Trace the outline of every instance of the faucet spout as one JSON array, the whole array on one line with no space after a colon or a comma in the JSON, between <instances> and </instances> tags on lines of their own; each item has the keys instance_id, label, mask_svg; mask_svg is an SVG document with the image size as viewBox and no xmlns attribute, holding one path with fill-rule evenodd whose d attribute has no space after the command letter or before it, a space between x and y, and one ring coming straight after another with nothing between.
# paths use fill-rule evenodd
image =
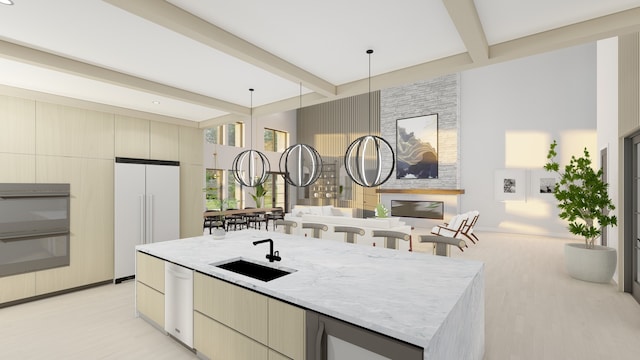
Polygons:
<instances>
[{"instance_id":1,"label":"faucet spout","mask_svg":"<svg viewBox=\"0 0 640 360\"><path fill-rule=\"evenodd\" d=\"M266 255L266 257L269 261L270 262L277 261L281 261L281 256L280 258L279 253L277 250L274 255L273 244L273 240L271 239L266 239L262 240L254 241L253 244L256 245L263 243L268 242L270 247L269 254Z\"/></svg>"}]
</instances>

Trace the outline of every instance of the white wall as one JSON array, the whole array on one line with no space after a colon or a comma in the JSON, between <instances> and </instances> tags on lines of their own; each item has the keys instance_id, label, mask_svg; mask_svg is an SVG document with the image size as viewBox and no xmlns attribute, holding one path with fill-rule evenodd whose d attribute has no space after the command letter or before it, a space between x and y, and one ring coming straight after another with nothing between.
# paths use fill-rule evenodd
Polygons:
<instances>
[{"instance_id":1,"label":"white wall","mask_svg":"<svg viewBox=\"0 0 640 360\"><path fill-rule=\"evenodd\" d=\"M571 237L564 221L558 219L555 201L539 199L545 195L532 193L530 177L532 169L539 170L544 165L549 145L555 138L558 142L559 156L562 165L574 154L580 155L584 147L588 148L597 161L599 154L596 148L596 47L593 43L463 72L460 80L461 102L460 130L461 154L461 187L467 192L461 198L461 212L476 209L481 212L477 228L483 230ZM516 169L525 170L526 178L524 193L527 197L526 201L496 202L494 195L494 174L497 169Z\"/></svg>"},{"instance_id":2,"label":"white wall","mask_svg":"<svg viewBox=\"0 0 640 360\"><path fill-rule=\"evenodd\" d=\"M619 212L618 191L619 168L618 143L618 37L597 41L597 44L597 145L598 151L607 147L607 161L608 167L607 176L609 184L609 195L616 207L612 214L617 216ZM618 249L618 228L607 227L608 246ZM619 277L616 272L613 277L615 281Z\"/></svg>"}]
</instances>

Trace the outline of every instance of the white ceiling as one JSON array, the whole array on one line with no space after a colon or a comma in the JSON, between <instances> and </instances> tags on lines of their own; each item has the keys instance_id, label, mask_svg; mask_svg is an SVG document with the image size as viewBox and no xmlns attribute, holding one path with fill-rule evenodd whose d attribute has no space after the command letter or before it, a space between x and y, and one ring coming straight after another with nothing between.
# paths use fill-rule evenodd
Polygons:
<instances>
[{"instance_id":1,"label":"white ceiling","mask_svg":"<svg viewBox=\"0 0 640 360\"><path fill-rule=\"evenodd\" d=\"M32 95L81 100L85 106L97 105L114 112L167 121L194 121L202 127L249 115L251 98L248 89L254 87L253 104L256 114L294 109L299 106L300 82L304 91L303 106L367 92L369 66L367 49L375 49L371 59L372 89L378 89L402 84L640 30L640 0L395 0L326 0L322 2L303 0L256 1L252 0L103 0L14 0L14 6L0 6L0 92L7 94L28 92Z\"/></svg>"}]
</instances>

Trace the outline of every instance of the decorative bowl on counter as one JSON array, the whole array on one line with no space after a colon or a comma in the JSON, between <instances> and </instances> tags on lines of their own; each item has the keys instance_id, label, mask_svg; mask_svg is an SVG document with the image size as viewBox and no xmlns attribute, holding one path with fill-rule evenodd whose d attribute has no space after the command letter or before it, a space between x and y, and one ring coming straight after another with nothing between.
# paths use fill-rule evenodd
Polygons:
<instances>
[{"instance_id":1,"label":"decorative bowl on counter","mask_svg":"<svg viewBox=\"0 0 640 360\"><path fill-rule=\"evenodd\" d=\"M227 232L223 229L213 229L212 231L212 235L213 239L222 239L225 237L226 233Z\"/></svg>"}]
</instances>

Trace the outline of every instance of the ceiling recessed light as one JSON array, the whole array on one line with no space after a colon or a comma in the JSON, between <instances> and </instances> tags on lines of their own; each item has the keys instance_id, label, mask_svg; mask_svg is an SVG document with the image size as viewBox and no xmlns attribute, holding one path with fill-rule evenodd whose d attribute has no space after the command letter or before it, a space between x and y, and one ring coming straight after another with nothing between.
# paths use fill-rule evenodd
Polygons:
<instances>
[{"instance_id":1,"label":"ceiling recessed light","mask_svg":"<svg viewBox=\"0 0 640 360\"><path fill-rule=\"evenodd\" d=\"M156 104L160 104L160 101L155 100L153 101L152 102L152 103L158 105ZM3 0L0 0L1 1Z\"/></svg>"},{"instance_id":2,"label":"ceiling recessed light","mask_svg":"<svg viewBox=\"0 0 640 360\"><path fill-rule=\"evenodd\" d=\"M0 3L6 5L12 5L14 4L12 0L0 0Z\"/></svg>"}]
</instances>

